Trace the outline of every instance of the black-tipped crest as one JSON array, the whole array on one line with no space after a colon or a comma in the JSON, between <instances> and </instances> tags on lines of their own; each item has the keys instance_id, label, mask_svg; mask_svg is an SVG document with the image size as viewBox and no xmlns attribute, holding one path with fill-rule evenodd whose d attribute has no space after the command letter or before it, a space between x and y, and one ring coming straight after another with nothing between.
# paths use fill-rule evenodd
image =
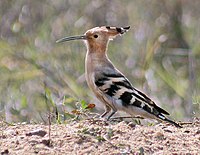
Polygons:
<instances>
[{"instance_id":1,"label":"black-tipped crest","mask_svg":"<svg viewBox=\"0 0 200 155\"><path fill-rule=\"evenodd\" d=\"M117 31L118 33L123 34L129 30L130 28L130 26L122 27L121 27L107 26L105 27L109 30L113 30L112 29Z\"/></svg>"},{"instance_id":2,"label":"black-tipped crest","mask_svg":"<svg viewBox=\"0 0 200 155\"><path fill-rule=\"evenodd\" d=\"M123 27L123 29L129 30L130 28L130 26L126 26L128 27Z\"/></svg>"},{"instance_id":3,"label":"black-tipped crest","mask_svg":"<svg viewBox=\"0 0 200 155\"><path fill-rule=\"evenodd\" d=\"M116 26L116 30L120 33L122 33L122 28L117 28Z\"/></svg>"}]
</instances>

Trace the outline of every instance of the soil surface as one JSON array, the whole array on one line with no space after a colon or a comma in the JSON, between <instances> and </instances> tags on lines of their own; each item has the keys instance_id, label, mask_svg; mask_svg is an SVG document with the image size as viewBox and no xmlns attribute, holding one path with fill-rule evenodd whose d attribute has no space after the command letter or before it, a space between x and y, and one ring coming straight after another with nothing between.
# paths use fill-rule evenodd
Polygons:
<instances>
[{"instance_id":1,"label":"soil surface","mask_svg":"<svg viewBox=\"0 0 200 155\"><path fill-rule=\"evenodd\" d=\"M100 120L92 120L72 121L65 124L57 124L51 125L49 133L49 126L40 124L35 125L25 124L20 124L10 125L0 122L0 150L1 154L67 154L76 155L89 154L93 155L98 154L108 155L133 154L158 154L156 155L165 154L200 154L200 122L198 118L191 123L182 124L183 128L177 128L168 124L158 124L153 126L143 125L136 125L131 122L107 122Z\"/></svg>"}]
</instances>

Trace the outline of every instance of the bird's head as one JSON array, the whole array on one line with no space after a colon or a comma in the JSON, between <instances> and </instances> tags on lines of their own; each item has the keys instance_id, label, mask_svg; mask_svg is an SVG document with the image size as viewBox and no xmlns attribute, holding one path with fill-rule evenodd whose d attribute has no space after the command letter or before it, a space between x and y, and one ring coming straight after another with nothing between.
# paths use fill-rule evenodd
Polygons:
<instances>
[{"instance_id":1,"label":"bird's head","mask_svg":"<svg viewBox=\"0 0 200 155\"><path fill-rule=\"evenodd\" d=\"M102 26L100 27L96 27L89 30L83 35L75 36L65 37L56 41L57 43L66 42L64 41L79 40L84 40L86 44L87 47L92 49L96 48L97 49L104 47L106 47L109 41L110 40L114 39L116 36L121 35L128 31L130 27L131 26L124 27L120 27L106 26Z\"/></svg>"}]
</instances>

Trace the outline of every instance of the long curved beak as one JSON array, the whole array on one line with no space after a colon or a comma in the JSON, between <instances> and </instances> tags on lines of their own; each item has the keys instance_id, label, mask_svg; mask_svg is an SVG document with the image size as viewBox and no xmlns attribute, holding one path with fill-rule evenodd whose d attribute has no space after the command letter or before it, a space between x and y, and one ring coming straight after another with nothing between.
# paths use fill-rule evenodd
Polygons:
<instances>
[{"instance_id":1,"label":"long curved beak","mask_svg":"<svg viewBox=\"0 0 200 155\"><path fill-rule=\"evenodd\" d=\"M74 36L66 37L60 39L55 42L57 43L61 43L66 41L77 40L85 40L86 39L86 35L82 35L78 36Z\"/></svg>"}]
</instances>

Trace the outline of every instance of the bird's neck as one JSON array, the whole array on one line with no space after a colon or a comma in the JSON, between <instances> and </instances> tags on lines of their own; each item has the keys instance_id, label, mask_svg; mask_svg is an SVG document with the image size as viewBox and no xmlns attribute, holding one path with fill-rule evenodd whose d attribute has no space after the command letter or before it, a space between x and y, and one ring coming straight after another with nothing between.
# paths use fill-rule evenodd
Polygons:
<instances>
[{"instance_id":1,"label":"bird's neck","mask_svg":"<svg viewBox=\"0 0 200 155\"><path fill-rule=\"evenodd\" d=\"M109 59L108 60L107 53L107 48L103 51L104 50L96 51L98 50L94 51L93 51L89 49L88 48L85 61L85 66L87 74L88 73L94 72L94 71L99 69L100 68L104 68L111 67L112 69L113 65Z\"/></svg>"},{"instance_id":2,"label":"bird's neck","mask_svg":"<svg viewBox=\"0 0 200 155\"><path fill-rule=\"evenodd\" d=\"M86 56L86 61L85 59L86 67L93 68L93 69L99 66L101 67L103 65L107 64L107 63L109 60L106 53L108 52L104 51L97 51L99 52L95 51L92 51L88 50Z\"/></svg>"},{"instance_id":3,"label":"bird's neck","mask_svg":"<svg viewBox=\"0 0 200 155\"><path fill-rule=\"evenodd\" d=\"M109 68L115 69L114 68L114 66L109 59L108 60L107 53L108 41L103 42L105 43L100 44L93 42L86 42L87 50L87 52L85 62L85 69L87 81L92 77L93 73L98 72L96 71L101 70L103 71L108 69Z\"/></svg>"},{"instance_id":4,"label":"bird's neck","mask_svg":"<svg viewBox=\"0 0 200 155\"><path fill-rule=\"evenodd\" d=\"M108 42L102 43L104 44L100 44L93 42L91 42L85 45L87 46L86 62L89 66L90 62L92 64L95 66L95 64L100 65L106 62L107 60L108 62L107 52Z\"/></svg>"},{"instance_id":5,"label":"bird's neck","mask_svg":"<svg viewBox=\"0 0 200 155\"><path fill-rule=\"evenodd\" d=\"M108 44L108 40L107 42L103 42L101 45L101 43L91 42L87 43L89 42L86 42L87 52L89 54L96 53L98 57L99 56L103 56L106 55L107 51Z\"/></svg>"}]
</instances>

